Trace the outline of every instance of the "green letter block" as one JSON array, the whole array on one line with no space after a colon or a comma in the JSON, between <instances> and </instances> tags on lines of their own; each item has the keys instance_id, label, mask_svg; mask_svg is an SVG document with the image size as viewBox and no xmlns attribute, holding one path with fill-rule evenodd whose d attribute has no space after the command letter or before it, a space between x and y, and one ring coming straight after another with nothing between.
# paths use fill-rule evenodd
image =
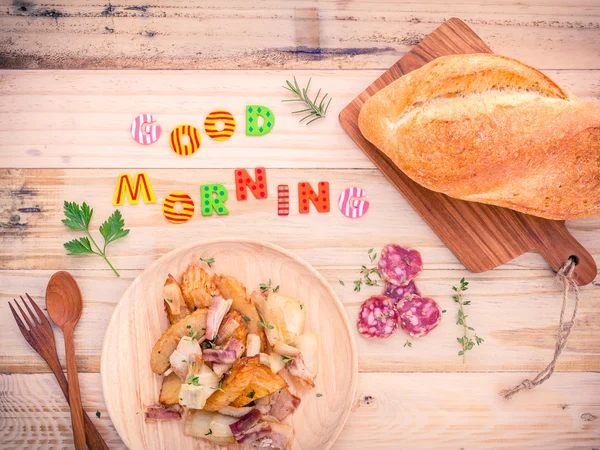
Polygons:
<instances>
[{"instance_id":1,"label":"green letter block","mask_svg":"<svg viewBox=\"0 0 600 450\"><path fill-rule=\"evenodd\" d=\"M229 212L225 205L225 202L228 198L228 192L223 184L219 184L200 185L201 203L201 212L203 216L209 216L213 215L213 210L217 212L218 215L228 215Z\"/></svg>"},{"instance_id":2,"label":"green letter block","mask_svg":"<svg viewBox=\"0 0 600 450\"><path fill-rule=\"evenodd\" d=\"M251 136L261 136L269 133L272 129L274 125L274 120L275 118L273 112L267 107L260 105L247 105L246 110L246 135ZM258 118L263 117L264 122L262 125L258 126Z\"/></svg>"}]
</instances>

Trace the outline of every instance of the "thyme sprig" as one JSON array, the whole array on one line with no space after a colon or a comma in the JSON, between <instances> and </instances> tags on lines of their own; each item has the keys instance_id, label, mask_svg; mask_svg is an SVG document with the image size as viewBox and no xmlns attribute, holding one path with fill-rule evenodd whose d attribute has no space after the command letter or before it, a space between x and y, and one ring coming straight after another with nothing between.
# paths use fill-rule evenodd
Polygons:
<instances>
[{"instance_id":1,"label":"thyme sprig","mask_svg":"<svg viewBox=\"0 0 600 450\"><path fill-rule=\"evenodd\" d=\"M300 88L295 76L292 82L286 80L286 86L282 86L286 89L294 94L299 98L282 100L284 102L303 102L308 108L296 111L293 111L293 114L299 114L303 113L307 114L300 120L300 123L307 119L311 119L305 124L308 125L315 121L326 117L326 114L332 99L331 96L327 102L328 93L319 99L321 93L321 89L319 89L313 101L309 96L308 93L312 79L309 79L306 88Z\"/></svg>"},{"instance_id":2,"label":"thyme sprig","mask_svg":"<svg viewBox=\"0 0 600 450\"><path fill-rule=\"evenodd\" d=\"M215 263L215 259L213 258L204 258L200 257L199 260L207 264L209 268L211 268L213 263Z\"/></svg>"},{"instance_id":3,"label":"thyme sprig","mask_svg":"<svg viewBox=\"0 0 600 450\"><path fill-rule=\"evenodd\" d=\"M270 291L274 292L272 293L277 293L280 287L278 284L276 287L272 287L272 283L271 279L269 279L268 284L262 283L261 282L259 286L262 293L265 294Z\"/></svg>"},{"instance_id":4,"label":"thyme sprig","mask_svg":"<svg viewBox=\"0 0 600 450\"><path fill-rule=\"evenodd\" d=\"M468 316L464 312L464 306L470 305L470 300L464 301L462 293L468 290L469 282L465 281L464 276L460 281L460 286L452 286L452 289L455 293L452 298L460 306L457 315L457 320L456 324L463 327L463 337L457 337L457 342L461 345L461 349L458 353L458 355L463 357L463 363L466 363L466 352L473 349L475 344L479 345L485 340L477 335L473 327L468 326L466 320ZM473 337L469 336L468 331L473 331Z\"/></svg>"},{"instance_id":5,"label":"thyme sprig","mask_svg":"<svg viewBox=\"0 0 600 450\"><path fill-rule=\"evenodd\" d=\"M355 292L360 292L362 285L364 284L368 286L379 286L379 281L381 281L381 275L378 268L376 266L368 267L362 264L360 273L362 278L354 281L355 288L354 289ZM374 248L368 249L368 255L371 264L374 264L377 257L377 252L374 252ZM375 276L379 277L377 279L371 278Z\"/></svg>"}]
</instances>

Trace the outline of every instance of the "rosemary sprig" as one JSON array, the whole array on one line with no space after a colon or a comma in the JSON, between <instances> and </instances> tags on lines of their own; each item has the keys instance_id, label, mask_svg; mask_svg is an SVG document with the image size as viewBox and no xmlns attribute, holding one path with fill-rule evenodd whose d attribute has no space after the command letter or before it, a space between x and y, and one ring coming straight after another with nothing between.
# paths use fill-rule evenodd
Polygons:
<instances>
[{"instance_id":1,"label":"rosemary sprig","mask_svg":"<svg viewBox=\"0 0 600 450\"><path fill-rule=\"evenodd\" d=\"M470 301L464 301L462 293L468 290L469 283L463 277L460 281L460 287L452 286L452 290L456 292L452 299L459 305L457 324L463 327L463 337L457 337L457 342L461 345L461 349L458 353L458 355L463 357L463 363L466 363L466 352L473 349L475 344L479 345L485 340L476 334L474 328L468 326L466 320L468 316L464 312L464 306L470 305ZM473 337L468 336L468 331L473 331Z\"/></svg>"},{"instance_id":2,"label":"rosemary sprig","mask_svg":"<svg viewBox=\"0 0 600 450\"><path fill-rule=\"evenodd\" d=\"M354 289L355 292L360 292L362 285L364 284L368 286L379 286L379 282L381 279L381 274L376 266L372 267L368 267L362 264L360 273L362 278L354 281L355 288ZM374 264L377 257L377 252L374 252L374 248L368 249L368 254L371 264ZM375 279L371 278L371 277L376 275L380 279Z\"/></svg>"},{"instance_id":3,"label":"rosemary sprig","mask_svg":"<svg viewBox=\"0 0 600 450\"><path fill-rule=\"evenodd\" d=\"M325 118L328 109L332 99L331 96L327 102L328 94L325 94L320 100L321 89L319 89L313 101L309 96L308 91L310 87L311 78L304 89L300 87L295 77L293 82L286 80L286 86L283 87L297 96L297 99L293 99L281 100L284 102L303 102L308 108L292 112L294 114L307 113L301 120L300 118L300 123L307 119L311 119L305 124L307 125L319 119Z\"/></svg>"}]
</instances>

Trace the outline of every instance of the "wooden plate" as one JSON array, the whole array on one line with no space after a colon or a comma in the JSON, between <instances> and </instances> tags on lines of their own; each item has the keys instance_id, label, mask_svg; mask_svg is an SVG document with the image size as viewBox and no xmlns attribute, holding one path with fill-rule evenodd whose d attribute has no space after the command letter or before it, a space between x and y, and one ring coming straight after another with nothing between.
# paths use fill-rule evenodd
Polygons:
<instances>
[{"instance_id":1,"label":"wooden plate","mask_svg":"<svg viewBox=\"0 0 600 450\"><path fill-rule=\"evenodd\" d=\"M305 331L318 333L320 341L319 371L315 389L303 393L301 406L287 421L295 428L295 439L289 448L307 450L324 450L331 446L342 429L352 404L356 388L358 369L356 349L349 321L339 299L326 281L315 269L292 253L266 242L238 239L220 239L198 243L172 251L155 262L133 281L118 304L107 329L102 351L101 370L104 395L108 411L116 429L127 446L133 450L146 450L236 448L236 445L220 447L203 440L191 438L183 435L183 422L145 424L144 408L157 402L162 378L151 371L149 361L151 350L156 341L169 326L163 307L162 287L169 272L178 278L190 263L198 263L200 257L216 259L212 268L206 271L231 275L243 282L249 292L271 279L274 285L281 285L280 292L303 300L307 314ZM315 397L318 392L324 396Z\"/></svg>"}]
</instances>

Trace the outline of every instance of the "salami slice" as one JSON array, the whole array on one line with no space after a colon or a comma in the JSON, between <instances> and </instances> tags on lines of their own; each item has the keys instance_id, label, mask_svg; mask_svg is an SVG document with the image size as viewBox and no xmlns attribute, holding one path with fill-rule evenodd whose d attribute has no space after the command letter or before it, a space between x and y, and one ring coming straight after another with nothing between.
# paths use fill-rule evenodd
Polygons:
<instances>
[{"instance_id":1,"label":"salami slice","mask_svg":"<svg viewBox=\"0 0 600 450\"><path fill-rule=\"evenodd\" d=\"M417 337L426 335L438 325L441 319L441 310L438 304L432 298L424 298L417 295L411 295L401 300L397 305L400 317L399 321L401 329L413 337Z\"/></svg>"},{"instance_id":2,"label":"salami slice","mask_svg":"<svg viewBox=\"0 0 600 450\"><path fill-rule=\"evenodd\" d=\"M394 285L401 286L405 286L420 273L423 267L421 256L418 251L412 249L400 247L399 245L389 244L383 248L378 265L379 270L383 278L388 282Z\"/></svg>"},{"instance_id":3,"label":"salami slice","mask_svg":"<svg viewBox=\"0 0 600 450\"><path fill-rule=\"evenodd\" d=\"M358 322L358 331L365 336L371 338L383 338L391 336L398 326L398 322L399 314L393 303L389 298L382 295L377 295L369 298L362 305L359 313Z\"/></svg>"},{"instance_id":4,"label":"salami slice","mask_svg":"<svg viewBox=\"0 0 600 450\"><path fill-rule=\"evenodd\" d=\"M390 283L386 283L386 286L382 294L387 297L395 304L402 300L409 295L416 295L420 296L420 292L416 285L414 281L411 280L406 286L398 286Z\"/></svg>"}]
</instances>

